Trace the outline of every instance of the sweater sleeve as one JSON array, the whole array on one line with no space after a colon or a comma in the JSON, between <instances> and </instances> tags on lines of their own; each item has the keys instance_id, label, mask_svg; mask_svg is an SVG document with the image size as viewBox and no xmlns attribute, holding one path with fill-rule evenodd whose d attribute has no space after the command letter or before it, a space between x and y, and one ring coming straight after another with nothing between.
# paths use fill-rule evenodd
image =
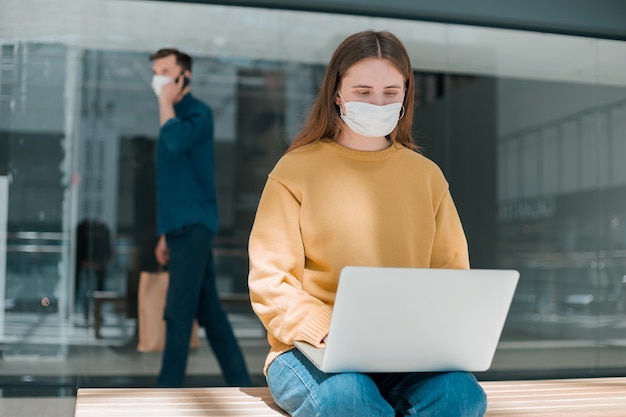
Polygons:
<instances>
[{"instance_id":1,"label":"sweater sleeve","mask_svg":"<svg viewBox=\"0 0 626 417\"><path fill-rule=\"evenodd\" d=\"M442 196L435 215L436 229L435 233L431 258L431 268L470 269L469 261L468 246L465 234L456 208L448 188Z\"/></svg>"},{"instance_id":2,"label":"sweater sleeve","mask_svg":"<svg viewBox=\"0 0 626 417\"><path fill-rule=\"evenodd\" d=\"M263 190L249 240L249 251L250 269L248 281L252 307L267 330L269 338L277 340L286 346L293 345L294 340L302 340L317 346L322 346L322 340L328 332L332 308L307 292L303 287L303 276L305 268L305 253L299 226L300 210L299 196L282 183L270 177Z\"/></svg>"}]
</instances>

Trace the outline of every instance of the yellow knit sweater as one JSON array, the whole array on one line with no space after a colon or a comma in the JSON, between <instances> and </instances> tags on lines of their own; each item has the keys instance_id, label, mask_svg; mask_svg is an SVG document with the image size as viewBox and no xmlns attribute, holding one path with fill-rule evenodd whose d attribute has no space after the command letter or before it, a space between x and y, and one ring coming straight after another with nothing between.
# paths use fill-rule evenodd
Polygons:
<instances>
[{"instance_id":1,"label":"yellow knit sweater","mask_svg":"<svg viewBox=\"0 0 626 417\"><path fill-rule=\"evenodd\" d=\"M294 150L283 156L271 172L262 194L249 240L249 288L253 309L267 329L270 348L264 371L274 358L293 347L294 340L302 340L320 347L328 331L340 271L346 265L469 269L467 242L445 178L436 164L421 155L398 144L384 150L371 152L352 150L329 140L322 140Z\"/></svg>"}]
</instances>

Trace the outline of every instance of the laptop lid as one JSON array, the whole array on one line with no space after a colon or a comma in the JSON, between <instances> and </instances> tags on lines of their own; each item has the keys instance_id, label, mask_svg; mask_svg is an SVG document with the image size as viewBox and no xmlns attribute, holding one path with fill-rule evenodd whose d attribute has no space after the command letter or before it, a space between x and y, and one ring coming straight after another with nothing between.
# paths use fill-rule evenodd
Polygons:
<instances>
[{"instance_id":1,"label":"laptop lid","mask_svg":"<svg viewBox=\"0 0 626 417\"><path fill-rule=\"evenodd\" d=\"M421 372L463 370L468 371L484 371L490 367L508 312L520 274L513 270L486 270L430 269L347 266L341 272L326 348L321 353L309 344L297 343L298 348L315 363L315 355L323 357L317 365L323 372Z\"/></svg>"}]
</instances>

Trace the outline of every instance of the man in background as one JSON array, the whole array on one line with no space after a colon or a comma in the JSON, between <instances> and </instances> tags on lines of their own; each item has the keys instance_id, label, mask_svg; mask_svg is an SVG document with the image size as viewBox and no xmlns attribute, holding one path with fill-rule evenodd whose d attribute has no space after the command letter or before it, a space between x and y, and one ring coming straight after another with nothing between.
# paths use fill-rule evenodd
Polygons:
<instances>
[{"instance_id":1,"label":"man in background","mask_svg":"<svg viewBox=\"0 0 626 417\"><path fill-rule=\"evenodd\" d=\"M160 129L156 155L157 199L157 233L160 237L155 250L157 261L162 265L168 265L170 278L164 316L166 323L166 338L160 373L157 382L158 387L183 387L189 349L189 343L194 317L205 330L207 339L220 365L226 384L233 386L251 386L245 361L227 317L219 301L215 279L212 244L218 229L218 214L214 173L214 130L212 110L190 93L192 58L176 49L162 49L150 56L153 74L152 87L158 98Z\"/></svg>"}]
</instances>

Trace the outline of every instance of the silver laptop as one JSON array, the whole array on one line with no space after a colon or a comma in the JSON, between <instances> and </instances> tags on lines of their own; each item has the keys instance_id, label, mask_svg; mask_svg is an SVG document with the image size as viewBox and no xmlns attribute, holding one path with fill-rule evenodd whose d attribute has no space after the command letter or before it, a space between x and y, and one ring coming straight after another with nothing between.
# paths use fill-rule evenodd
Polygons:
<instances>
[{"instance_id":1,"label":"silver laptop","mask_svg":"<svg viewBox=\"0 0 626 417\"><path fill-rule=\"evenodd\" d=\"M306 342L296 342L296 346L323 372L420 372L461 370L468 371L485 371L490 367L519 278L519 273L514 270L486 270L430 269L347 266L341 273L325 348L316 348Z\"/></svg>"}]
</instances>

